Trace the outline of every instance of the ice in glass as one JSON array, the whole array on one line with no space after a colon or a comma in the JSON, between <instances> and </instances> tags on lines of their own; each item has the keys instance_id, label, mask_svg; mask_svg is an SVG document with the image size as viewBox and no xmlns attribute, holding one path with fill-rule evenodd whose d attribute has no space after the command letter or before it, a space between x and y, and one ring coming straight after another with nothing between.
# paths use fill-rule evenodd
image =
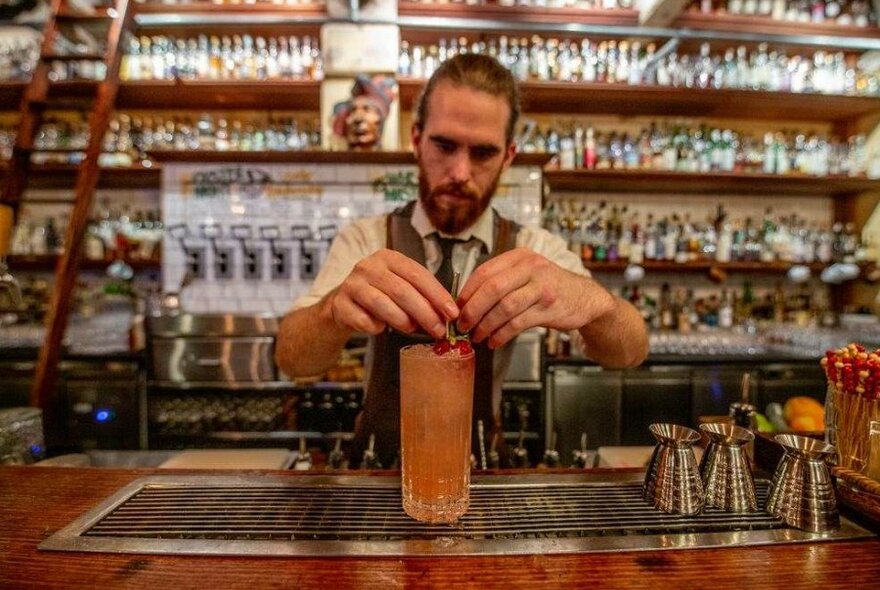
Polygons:
<instances>
[{"instance_id":1,"label":"ice in glass","mask_svg":"<svg viewBox=\"0 0 880 590\"><path fill-rule=\"evenodd\" d=\"M400 351L401 453L403 507L406 513L417 520L432 523L450 523L456 521L468 509L475 354L471 349L464 351L454 348L440 355L428 344L418 344L405 347Z\"/></svg>"}]
</instances>

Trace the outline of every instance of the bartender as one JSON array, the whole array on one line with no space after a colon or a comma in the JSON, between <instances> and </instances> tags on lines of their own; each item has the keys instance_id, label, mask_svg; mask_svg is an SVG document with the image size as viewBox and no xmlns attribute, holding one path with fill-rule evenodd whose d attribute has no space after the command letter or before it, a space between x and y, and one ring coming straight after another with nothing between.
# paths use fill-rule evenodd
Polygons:
<instances>
[{"instance_id":1,"label":"bartender","mask_svg":"<svg viewBox=\"0 0 880 590\"><path fill-rule=\"evenodd\" d=\"M562 239L542 229L522 226L499 215L490 205L503 172L510 166L516 152L513 134L520 111L518 89L511 73L490 56L463 53L443 63L430 78L419 101L411 134L419 175L419 199L387 215L359 220L339 232L309 293L295 302L293 310L281 322L276 348L276 362L289 377L319 375L334 365L346 341L356 332L369 334L364 406L356 424L352 458L359 458L372 434L375 438L375 451L384 467L391 467L399 447L399 349L408 344L444 338L446 321L455 322L459 332L468 332L476 353L473 417L498 430L502 380L510 360L512 339L525 330L540 326L574 333L586 357L607 368L624 368L639 365L648 353L646 326L635 308L594 281ZM450 293L453 272L460 272L462 288L455 299Z\"/></svg>"}]
</instances>

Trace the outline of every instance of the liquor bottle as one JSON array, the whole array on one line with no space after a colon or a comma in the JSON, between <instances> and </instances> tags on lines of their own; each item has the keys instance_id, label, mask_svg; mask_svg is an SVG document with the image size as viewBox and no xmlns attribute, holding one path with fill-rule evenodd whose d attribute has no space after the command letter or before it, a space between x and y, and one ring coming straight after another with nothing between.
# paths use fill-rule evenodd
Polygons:
<instances>
[{"instance_id":1,"label":"liquor bottle","mask_svg":"<svg viewBox=\"0 0 880 590\"><path fill-rule=\"evenodd\" d=\"M584 144L584 159L583 166L585 169L592 170L596 168L597 164L597 152L594 131L593 127L588 127Z\"/></svg>"},{"instance_id":2,"label":"liquor bottle","mask_svg":"<svg viewBox=\"0 0 880 590\"><path fill-rule=\"evenodd\" d=\"M743 323L750 320L752 317L752 310L754 303L754 295L751 282L747 281L743 283L743 290L741 298L739 300L739 308L735 310L735 321L738 323Z\"/></svg>"},{"instance_id":3,"label":"liquor bottle","mask_svg":"<svg viewBox=\"0 0 880 590\"><path fill-rule=\"evenodd\" d=\"M654 223L653 214L649 213L647 217L645 230L644 231L644 258L648 260L655 260L659 257L657 251L658 245L658 240L657 229Z\"/></svg>"},{"instance_id":4,"label":"liquor bottle","mask_svg":"<svg viewBox=\"0 0 880 590\"><path fill-rule=\"evenodd\" d=\"M673 306L671 290L669 283L663 283L661 287L659 302L660 328L667 330L675 329L676 321Z\"/></svg>"},{"instance_id":5,"label":"liquor bottle","mask_svg":"<svg viewBox=\"0 0 880 590\"><path fill-rule=\"evenodd\" d=\"M734 317L733 306L730 300L728 290L724 289L722 292L721 302L718 311L718 327L728 329L733 326L733 321Z\"/></svg>"},{"instance_id":6,"label":"liquor bottle","mask_svg":"<svg viewBox=\"0 0 880 590\"><path fill-rule=\"evenodd\" d=\"M645 253L646 237L645 232L641 229L637 223L634 223L631 230L632 240L629 251L629 261L633 264L643 264L645 257Z\"/></svg>"}]
</instances>

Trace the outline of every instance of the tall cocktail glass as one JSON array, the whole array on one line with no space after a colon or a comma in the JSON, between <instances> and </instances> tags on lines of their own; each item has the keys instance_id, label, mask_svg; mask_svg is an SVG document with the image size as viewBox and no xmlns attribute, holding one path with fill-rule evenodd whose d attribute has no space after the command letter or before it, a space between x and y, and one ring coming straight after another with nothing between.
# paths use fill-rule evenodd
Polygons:
<instances>
[{"instance_id":1,"label":"tall cocktail glass","mask_svg":"<svg viewBox=\"0 0 880 590\"><path fill-rule=\"evenodd\" d=\"M456 348L441 355L434 352L430 344L418 344L405 347L400 351L401 459L403 508L408 515L420 521L432 523L452 523L465 513L469 504L469 489L475 355L472 350L463 354Z\"/></svg>"}]
</instances>

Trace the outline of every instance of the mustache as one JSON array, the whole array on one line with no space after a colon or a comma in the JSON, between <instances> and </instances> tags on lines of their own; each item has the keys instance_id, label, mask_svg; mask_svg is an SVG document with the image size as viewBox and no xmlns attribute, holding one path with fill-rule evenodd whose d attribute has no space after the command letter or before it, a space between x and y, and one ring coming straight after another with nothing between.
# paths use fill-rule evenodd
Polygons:
<instances>
[{"instance_id":1,"label":"mustache","mask_svg":"<svg viewBox=\"0 0 880 590\"><path fill-rule=\"evenodd\" d=\"M479 199L480 195L478 191L471 187L466 183L448 183L439 186L433 189L430 194L431 197L438 197L444 194L473 199Z\"/></svg>"}]
</instances>

